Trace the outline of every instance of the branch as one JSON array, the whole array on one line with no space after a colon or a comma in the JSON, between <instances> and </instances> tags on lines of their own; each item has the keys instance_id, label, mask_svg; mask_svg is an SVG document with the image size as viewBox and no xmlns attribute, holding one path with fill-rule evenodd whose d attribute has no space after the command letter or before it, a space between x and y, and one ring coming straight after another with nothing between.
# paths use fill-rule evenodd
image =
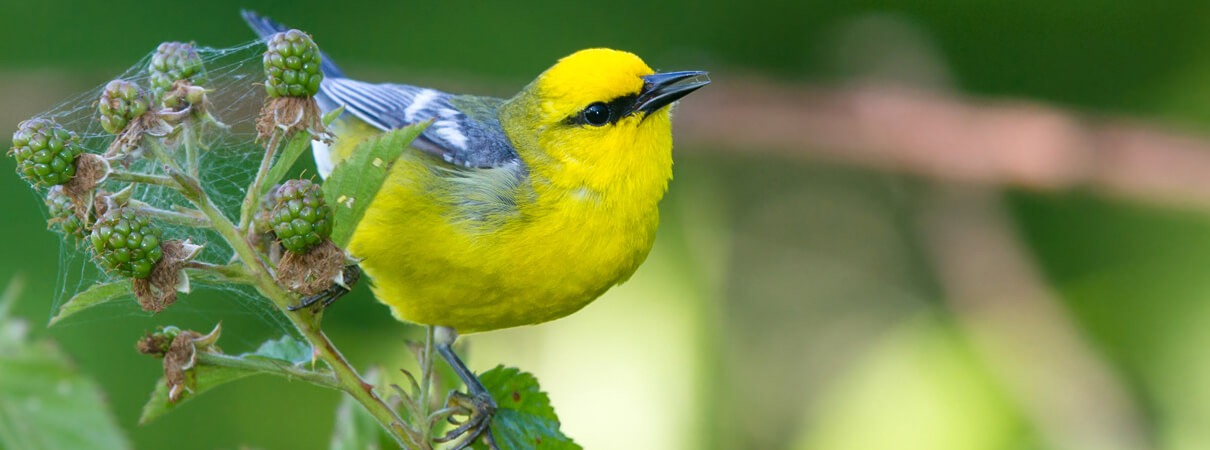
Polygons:
<instances>
[{"instance_id":1,"label":"branch","mask_svg":"<svg viewBox=\"0 0 1210 450\"><path fill-rule=\"evenodd\" d=\"M1041 432L1042 437L1052 448L1089 448L1128 450L1148 448L1142 417L1129 393L1129 389L1111 367L1099 359L1093 346L1086 340L1045 281L1015 235L997 196L988 190L940 189L928 198L920 228L925 247L936 270L955 318L972 342L974 349Z\"/></svg>"},{"instance_id":2,"label":"branch","mask_svg":"<svg viewBox=\"0 0 1210 450\"><path fill-rule=\"evenodd\" d=\"M197 211L186 212L178 211L172 211L156 208L141 202L136 203L132 201L132 206L128 206L127 208L165 223L190 227L195 228L211 228L211 221L203 214Z\"/></svg>"},{"instance_id":3,"label":"branch","mask_svg":"<svg viewBox=\"0 0 1210 450\"><path fill-rule=\"evenodd\" d=\"M687 98L685 107L674 110L679 148L719 149L807 161L826 161L891 172L898 172L944 181L1051 191L1087 188L1106 196L1184 207L1210 208L1210 143L1204 135L1183 134L1133 120L1087 118L1062 109L1024 101L976 101L949 94L885 85L868 85L831 89L781 85L767 80L741 79L708 87Z\"/></svg>"},{"instance_id":4,"label":"branch","mask_svg":"<svg viewBox=\"0 0 1210 450\"><path fill-rule=\"evenodd\" d=\"M177 184L170 178L166 176L129 172L118 170L114 170L107 175L107 179L115 181L133 183L140 183L167 187L176 188Z\"/></svg>"}]
</instances>

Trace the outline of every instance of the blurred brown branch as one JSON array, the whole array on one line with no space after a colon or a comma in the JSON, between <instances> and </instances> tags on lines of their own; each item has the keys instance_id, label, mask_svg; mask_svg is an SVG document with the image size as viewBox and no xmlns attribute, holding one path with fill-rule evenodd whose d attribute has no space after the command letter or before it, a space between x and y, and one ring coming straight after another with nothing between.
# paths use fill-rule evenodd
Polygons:
<instances>
[{"instance_id":1,"label":"blurred brown branch","mask_svg":"<svg viewBox=\"0 0 1210 450\"><path fill-rule=\"evenodd\" d=\"M1130 120L1106 120L1089 118L1053 107L1021 101L979 102L953 95L886 85L869 85L832 89L780 85L766 81L716 79L716 83L685 100L693 105L676 110L679 143L707 149L733 149L785 158L822 160L927 177L932 179L1050 191L1084 188L1108 195L1177 206L1210 208L1210 137L1185 134Z\"/></svg>"},{"instance_id":2,"label":"blurred brown branch","mask_svg":"<svg viewBox=\"0 0 1210 450\"><path fill-rule=\"evenodd\" d=\"M1008 216L995 193L984 189L959 189L949 186L936 189L928 198L921 215L920 231L927 251L957 322L965 331L984 363L992 370L1038 430L1049 448L1130 450L1150 448L1142 416L1127 387L1111 364L1103 360L1063 307L1056 293L1049 287L1009 223Z\"/></svg>"}]
</instances>

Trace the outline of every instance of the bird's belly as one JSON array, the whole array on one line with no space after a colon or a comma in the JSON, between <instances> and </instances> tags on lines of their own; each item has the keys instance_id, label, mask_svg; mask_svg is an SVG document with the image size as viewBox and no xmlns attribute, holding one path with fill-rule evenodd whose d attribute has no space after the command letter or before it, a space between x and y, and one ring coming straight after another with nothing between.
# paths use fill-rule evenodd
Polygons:
<instances>
[{"instance_id":1,"label":"bird's belly","mask_svg":"<svg viewBox=\"0 0 1210 450\"><path fill-rule=\"evenodd\" d=\"M520 204L515 217L485 226L459 212L457 203L440 197L453 193L433 186L438 181L404 167L394 171L356 231L350 248L372 280L377 298L390 307L397 318L415 323L453 327L463 333L490 330L550 321L575 312L634 272L650 250L659 216L653 209L632 214L609 212L592 201L567 197L553 204L530 208Z\"/></svg>"}]
</instances>

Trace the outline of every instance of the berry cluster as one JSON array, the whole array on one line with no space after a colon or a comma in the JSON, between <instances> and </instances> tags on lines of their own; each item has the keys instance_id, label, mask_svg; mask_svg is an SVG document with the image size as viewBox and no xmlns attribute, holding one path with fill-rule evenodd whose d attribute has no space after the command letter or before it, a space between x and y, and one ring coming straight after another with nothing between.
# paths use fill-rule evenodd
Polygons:
<instances>
[{"instance_id":1,"label":"berry cluster","mask_svg":"<svg viewBox=\"0 0 1210 450\"><path fill-rule=\"evenodd\" d=\"M94 250L104 265L122 275L135 278L145 278L149 276L153 267L162 255L160 230L145 217L130 209L120 209L107 213L94 224L90 238Z\"/></svg>"},{"instance_id":2,"label":"berry cluster","mask_svg":"<svg viewBox=\"0 0 1210 450\"><path fill-rule=\"evenodd\" d=\"M197 85L200 80L193 77L201 77L203 70L202 60L192 44L175 42L164 42L159 45L151 59L148 69L149 75L148 83L157 98L171 88L173 83L179 80L190 79Z\"/></svg>"},{"instance_id":3,"label":"berry cluster","mask_svg":"<svg viewBox=\"0 0 1210 450\"><path fill-rule=\"evenodd\" d=\"M18 129L13 135L13 145L9 153L17 160L17 171L31 183L47 185L58 185L66 183L76 174L75 159L82 151L79 138L73 133L54 122L46 119L30 119L19 124Z\"/></svg>"},{"instance_id":4,"label":"berry cluster","mask_svg":"<svg viewBox=\"0 0 1210 450\"><path fill-rule=\"evenodd\" d=\"M266 90L269 97L310 97L318 92L323 76L320 66L321 56L318 47L307 34L297 30L291 30L273 35L267 42L268 49L265 53L263 59L266 76Z\"/></svg>"},{"instance_id":5,"label":"berry cluster","mask_svg":"<svg viewBox=\"0 0 1210 450\"><path fill-rule=\"evenodd\" d=\"M144 114L148 109L148 102L145 95L136 84L123 80L113 80L106 85L98 102L98 109L102 126L108 133L119 134L125 129L129 122Z\"/></svg>"},{"instance_id":6,"label":"berry cluster","mask_svg":"<svg viewBox=\"0 0 1210 450\"><path fill-rule=\"evenodd\" d=\"M333 213L330 207L326 204L319 186L308 180L288 180L276 192L277 201L272 211L271 222L275 233L287 250L299 254L305 253L321 243L331 235L333 222Z\"/></svg>"},{"instance_id":7,"label":"berry cluster","mask_svg":"<svg viewBox=\"0 0 1210 450\"><path fill-rule=\"evenodd\" d=\"M60 230L66 235L81 239L85 237L86 229L85 225L75 213L74 205L72 201L63 191L61 187L55 187L50 190L45 200L50 217L49 221L52 227Z\"/></svg>"}]
</instances>

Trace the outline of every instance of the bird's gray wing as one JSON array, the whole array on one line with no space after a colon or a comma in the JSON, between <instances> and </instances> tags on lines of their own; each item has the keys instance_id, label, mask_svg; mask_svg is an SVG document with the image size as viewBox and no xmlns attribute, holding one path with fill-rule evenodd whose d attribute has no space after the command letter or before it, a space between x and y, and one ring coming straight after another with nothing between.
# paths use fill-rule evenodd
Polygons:
<instances>
[{"instance_id":1,"label":"bird's gray wing","mask_svg":"<svg viewBox=\"0 0 1210 450\"><path fill-rule=\"evenodd\" d=\"M377 128L387 131L432 119L433 123L412 143L412 147L440 157L449 163L467 167L482 168L496 167L519 161L519 156L501 126L495 112L502 100L489 98L466 96L455 96L431 89L399 84L373 84L350 79L329 77L324 79L317 99L325 112L344 106L347 112Z\"/></svg>"}]
</instances>

